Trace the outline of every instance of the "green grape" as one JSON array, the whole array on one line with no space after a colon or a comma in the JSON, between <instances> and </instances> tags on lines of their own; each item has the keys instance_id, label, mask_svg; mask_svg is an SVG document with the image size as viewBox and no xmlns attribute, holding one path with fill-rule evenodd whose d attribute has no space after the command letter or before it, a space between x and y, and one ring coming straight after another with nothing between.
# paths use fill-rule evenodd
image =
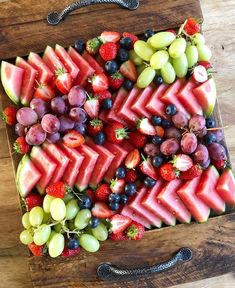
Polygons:
<instances>
[{"instance_id":1,"label":"green grape","mask_svg":"<svg viewBox=\"0 0 235 288\"><path fill-rule=\"evenodd\" d=\"M161 70L161 74L163 79L165 83L170 84L174 82L176 77L176 76L173 66L168 62Z\"/></svg>"},{"instance_id":2,"label":"green grape","mask_svg":"<svg viewBox=\"0 0 235 288\"><path fill-rule=\"evenodd\" d=\"M63 224L59 223L53 226L55 231L58 233L62 233L62 225Z\"/></svg>"},{"instance_id":3,"label":"green grape","mask_svg":"<svg viewBox=\"0 0 235 288\"><path fill-rule=\"evenodd\" d=\"M33 241L33 237L29 230L23 230L20 234L20 240L23 244L27 245L32 243Z\"/></svg>"},{"instance_id":4,"label":"green grape","mask_svg":"<svg viewBox=\"0 0 235 288\"><path fill-rule=\"evenodd\" d=\"M55 198L57 199L52 200L50 207L50 212L53 219L57 221L60 221L64 219L66 215L66 208L65 204L63 200L59 198Z\"/></svg>"},{"instance_id":5,"label":"green grape","mask_svg":"<svg viewBox=\"0 0 235 288\"><path fill-rule=\"evenodd\" d=\"M153 80L156 74L156 72L152 67L149 67L145 68L139 76L137 80L136 84L138 88L144 88L148 86Z\"/></svg>"},{"instance_id":6,"label":"green grape","mask_svg":"<svg viewBox=\"0 0 235 288\"><path fill-rule=\"evenodd\" d=\"M156 51L158 52L154 53L150 60L150 63L151 67L157 70L161 69L168 61L169 57L169 55L167 51L162 50L160 51Z\"/></svg>"},{"instance_id":7,"label":"green grape","mask_svg":"<svg viewBox=\"0 0 235 288\"><path fill-rule=\"evenodd\" d=\"M51 227L45 224L42 224L42 225L38 227L38 228L35 232L33 238L33 240L35 244L40 246L45 244L48 240L50 236L51 232Z\"/></svg>"},{"instance_id":8,"label":"green grape","mask_svg":"<svg viewBox=\"0 0 235 288\"><path fill-rule=\"evenodd\" d=\"M177 58L181 56L185 51L186 47L186 40L183 38L179 38L175 39L172 43L169 48L169 53L172 58Z\"/></svg>"},{"instance_id":9,"label":"green grape","mask_svg":"<svg viewBox=\"0 0 235 288\"><path fill-rule=\"evenodd\" d=\"M173 64L173 58L171 57L169 57L169 61L168 61L172 66Z\"/></svg>"},{"instance_id":10,"label":"green grape","mask_svg":"<svg viewBox=\"0 0 235 288\"><path fill-rule=\"evenodd\" d=\"M170 45L175 39L175 34L165 31L167 32L159 32L154 35L150 38L149 37L149 42L151 45L153 47L159 50Z\"/></svg>"},{"instance_id":11,"label":"green grape","mask_svg":"<svg viewBox=\"0 0 235 288\"><path fill-rule=\"evenodd\" d=\"M56 233L56 231L52 230L51 231L49 238L46 243L47 247L49 247L49 244L52 238Z\"/></svg>"},{"instance_id":12,"label":"green grape","mask_svg":"<svg viewBox=\"0 0 235 288\"><path fill-rule=\"evenodd\" d=\"M185 52L188 62L188 67L191 68L197 63L198 59L198 52L197 47L193 45L190 45L186 47L186 51Z\"/></svg>"},{"instance_id":13,"label":"green grape","mask_svg":"<svg viewBox=\"0 0 235 288\"><path fill-rule=\"evenodd\" d=\"M130 52L129 50L129 59L132 60L133 63L137 66L138 66L142 65L143 61L143 59L142 59L136 54L135 50L131 50Z\"/></svg>"},{"instance_id":14,"label":"green grape","mask_svg":"<svg viewBox=\"0 0 235 288\"><path fill-rule=\"evenodd\" d=\"M146 42L142 40L139 40L135 42L134 46L134 50L137 55L138 56L142 59L149 62L152 55L153 55L154 51Z\"/></svg>"},{"instance_id":15,"label":"green grape","mask_svg":"<svg viewBox=\"0 0 235 288\"><path fill-rule=\"evenodd\" d=\"M47 194L46 194L43 200L43 209L45 212L46 213L50 213L50 207L51 203L55 198L56 200L56 198Z\"/></svg>"},{"instance_id":16,"label":"green grape","mask_svg":"<svg viewBox=\"0 0 235 288\"><path fill-rule=\"evenodd\" d=\"M22 224L25 229L29 229L31 226L29 219L29 214L31 213L27 212L22 216Z\"/></svg>"},{"instance_id":17,"label":"green grape","mask_svg":"<svg viewBox=\"0 0 235 288\"><path fill-rule=\"evenodd\" d=\"M99 223L99 225L95 228L91 229L93 236L95 236L96 239L100 241L105 241L108 237L108 231L106 227L103 223Z\"/></svg>"},{"instance_id":18,"label":"green grape","mask_svg":"<svg viewBox=\"0 0 235 288\"><path fill-rule=\"evenodd\" d=\"M91 211L88 209L83 209L78 212L74 222L75 227L79 229L80 230L84 229L89 223L89 222L91 218Z\"/></svg>"},{"instance_id":19,"label":"green grape","mask_svg":"<svg viewBox=\"0 0 235 288\"><path fill-rule=\"evenodd\" d=\"M196 45L201 44L205 44L205 38L201 33L197 33L193 35L193 43Z\"/></svg>"},{"instance_id":20,"label":"green grape","mask_svg":"<svg viewBox=\"0 0 235 288\"><path fill-rule=\"evenodd\" d=\"M99 250L100 246L99 242L94 236L87 234L83 234L80 238L80 244L83 249L89 252L97 252Z\"/></svg>"},{"instance_id":21,"label":"green grape","mask_svg":"<svg viewBox=\"0 0 235 288\"><path fill-rule=\"evenodd\" d=\"M74 197L73 193L67 193L63 199L63 200L65 203L66 205L70 200L74 199Z\"/></svg>"},{"instance_id":22,"label":"green grape","mask_svg":"<svg viewBox=\"0 0 235 288\"><path fill-rule=\"evenodd\" d=\"M37 206L33 208L32 209L29 213L29 221L31 225L35 227L36 226L42 225L41 224L43 220L44 214L44 213L43 209L41 207Z\"/></svg>"},{"instance_id":23,"label":"green grape","mask_svg":"<svg viewBox=\"0 0 235 288\"><path fill-rule=\"evenodd\" d=\"M79 211L80 209L78 205L78 203L76 199L72 199L74 200L70 200L67 204L66 207L66 219L69 220L74 219Z\"/></svg>"},{"instance_id":24,"label":"green grape","mask_svg":"<svg viewBox=\"0 0 235 288\"><path fill-rule=\"evenodd\" d=\"M209 47L203 44L199 44L198 46L197 44L198 56L199 56L198 59L200 61L209 61L211 59L212 53Z\"/></svg>"},{"instance_id":25,"label":"green grape","mask_svg":"<svg viewBox=\"0 0 235 288\"><path fill-rule=\"evenodd\" d=\"M144 63L143 65L139 66L137 66L137 72L139 76L144 70L145 70L146 66Z\"/></svg>"},{"instance_id":26,"label":"green grape","mask_svg":"<svg viewBox=\"0 0 235 288\"><path fill-rule=\"evenodd\" d=\"M68 227L70 231L74 230L76 228L74 224L74 220L70 220L69 222L68 220Z\"/></svg>"},{"instance_id":27,"label":"green grape","mask_svg":"<svg viewBox=\"0 0 235 288\"><path fill-rule=\"evenodd\" d=\"M178 78L182 78L185 77L188 71L188 63L187 58L184 52L179 58L173 59L173 67L175 71L176 75Z\"/></svg>"},{"instance_id":28,"label":"green grape","mask_svg":"<svg viewBox=\"0 0 235 288\"><path fill-rule=\"evenodd\" d=\"M48 248L49 255L53 258L58 257L63 252L65 244L65 240L63 235L58 233L55 233L51 239L49 243Z\"/></svg>"}]
</instances>

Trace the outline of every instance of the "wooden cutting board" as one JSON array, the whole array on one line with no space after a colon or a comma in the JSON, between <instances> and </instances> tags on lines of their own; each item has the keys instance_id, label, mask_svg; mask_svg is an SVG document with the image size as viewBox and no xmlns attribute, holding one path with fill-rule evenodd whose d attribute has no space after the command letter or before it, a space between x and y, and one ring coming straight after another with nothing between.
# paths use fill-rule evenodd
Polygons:
<instances>
[{"instance_id":1,"label":"wooden cutting board","mask_svg":"<svg viewBox=\"0 0 235 288\"><path fill-rule=\"evenodd\" d=\"M210 219L206 224L179 225L148 232L143 240L117 243L106 241L98 253L90 254L83 252L77 257L70 259L42 257L38 258L30 257L29 264L34 287L117 287L162 287L167 287L186 282L190 282L223 274L235 270L235 245L233 240L235 229L235 214L229 214ZM77 38L82 38L86 39L97 35L104 30L130 31L138 34L150 27L156 30L160 30L179 26L187 17L192 16L202 18L199 1L193 0L144 0L140 1L140 8L132 12L118 8L114 5L100 5L81 9L70 15L63 23L56 27L48 26L44 19L49 11L59 10L63 8L59 1L43 1L43 5L35 0L22 0L20 4L11 1L7 6L0 11L1 24L3 28L0 32L1 47L0 54L1 59L13 58L18 55L22 56L26 55L31 51L42 52L48 44L53 46L57 43L66 46L72 45ZM139 267L151 265L169 258L181 248L186 246L193 249L193 260L176 267L167 272L138 280L115 283L103 282L97 278L96 269L99 264L105 262L111 262L116 265L124 267ZM12 129L7 129L10 145L15 137ZM2 92L2 98L4 106L9 102ZM217 106L214 115L221 124ZM18 161L14 156L13 162L15 169ZM64 6L71 1L63 1Z\"/></svg>"}]
</instances>

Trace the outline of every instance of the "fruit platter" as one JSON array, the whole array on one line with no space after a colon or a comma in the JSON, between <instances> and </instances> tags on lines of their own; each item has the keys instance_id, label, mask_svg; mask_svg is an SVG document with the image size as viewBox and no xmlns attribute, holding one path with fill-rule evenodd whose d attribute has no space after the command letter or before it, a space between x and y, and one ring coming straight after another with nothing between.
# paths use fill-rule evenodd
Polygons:
<instances>
[{"instance_id":1,"label":"fruit platter","mask_svg":"<svg viewBox=\"0 0 235 288\"><path fill-rule=\"evenodd\" d=\"M223 215L231 213L235 202L235 179L231 168L222 125L218 112L216 87L213 68L213 56L206 40L202 33L202 22L195 17L189 17L177 28L158 31L152 26L141 35L131 32L107 30L86 39L78 38L69 48L58 44L46 46L43 53L30 52L27 56L1 61L1 81L4 92L2 98L4 105L2 116L8 127L9 142L14 163L16 183L22 207L22 231L19 236L21 242L28 248L32 260L39 256L42 270L46 262L53 266L60 263L59 272L66 264L79 262L84 264L79 273L86 273L85 259L98 263L109 261L108 253L115 259L115 250L130 255L142 250L150 259L151 252L148 247L158 238L163 245L164 237L169 238L171 234L203 233ZM98 282L94 264L89 271L93 280ZM184 247L184 241L180 239L175 242L177 248ZM134 259L129 261L131 267L135 267ZM122 263L129 263L126 255ZM80 281L87 281L82 274Z\"/></svg>"}]
</instances>

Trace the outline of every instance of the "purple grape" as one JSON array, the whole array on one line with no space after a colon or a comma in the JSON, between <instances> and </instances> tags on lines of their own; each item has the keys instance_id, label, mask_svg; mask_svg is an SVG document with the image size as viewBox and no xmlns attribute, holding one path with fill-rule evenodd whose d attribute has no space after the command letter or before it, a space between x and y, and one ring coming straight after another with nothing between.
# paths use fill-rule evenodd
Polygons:
<instances>
[{"instance_id":1,"label":"purple grape","mask_svg":"<svg viewBox=\"0 0 235 288\"><path fill-rule=\"evenodd\" d=\"M193 156L194 161L199 164L202 165L206 164L206 161L207 163L209 157L209 153L207 147L205 145L201 144L200 143L197 147L197 148L194 153Z\"/></svg>"},{"instance_id":2,"label":"purple grape","mask_svg":"<svg viewBox=\"0 0 235 288\"><path fill-rule=\"evenodd\" d=\"M59 119L60 121L60 127L59 132L65 133L69 130L73 129L75 124L76 123L67 116L62 115Z\"/></svg>"},{"instance_id":3,"label":"purple grape","mask_svg":"<svg viewBox=\"0 0 235 288\"><path fill-rule=\"evenodd\" d=\"M86 133L86 127L83 123L77 122L76 121L73 129L82 134L83 135L87 134Z\"/></svg>"},{"instance_id":4,"label":"purple grape","mask_svg":"<svg viewBox=\"0 0 235 288\"><path fill-rule=\"evenodd\" d=\"M25 134L25 126L21 125L23 124L17 123L15 126L15 131L16 135L21 136L25 136L26 132Z\"/></svg>"},{"instance_id":5,"label":"purple grape","mask_svg":"<svg viewBox=\"0 0 235 288\"><path fill-rule=\"evenodd\" d=\"M201 115L197 115L199 114L192 116L192 117L189 122L189 126L190 130L196 132L201 131L205 126L206 128L206 122L205 118Z\"/></svg>"},{"instance_id":6,"label":"purple grape","mask_svg":"<svg viewBox=\"0 0 235 288\"><path fill-rule=\"evenodd\" d=\"M181 133L178 129L174 127L170 127L170 128L165 129L165 135L164 133L165 138L169 139L170 138L174 138L179 140L180 138L181 140Z\"/></svg>"},{"instance_id":7,"label":"purple grape","mask_svg":"<svg viewBox=\"0 0 235 288\"><path fill-rule=\"evenodd\" d=\"M161 153L167 156L170 156L176 154L180 147L179 145L179 141L174 138L171 138L166 140L161 144L160 149Z\"/></svg>"},{"instance_id":8,"label":"purple grape","mask_svg":"<svg viewBox=\"0 0 235 288\"><path fill-rule=\"evenodd\" d=\"M58 115L62 115L66 113L67 113L68 109L68 107L66 105L65 100L61 97L56 97L52 99L50 105L51 103L51 109L54 113Z\"/></svg>"},{"instance_id":9,"label":"purple grape","mask_svg":"<svg viewBox=\"0 0 235 288\"><path fill-rule=\"evenodd\" d=\"M146 156L153 157L161 154L160 151L159 147L156 145L152 143L147 143L144 147L144 152L148 155Z\"/></svg>"},{"instance_id":10,"label":"purple grape","mask_svg":"<svg viewBox=\"0 0 235 288\"><path fill-rule=\"evenodd\" d=\"M187 115L186 115L182 112L177 112L172 118L172 122L174 123L175 127L181 129L187 126L188 126L188 120Z\"/></svg>"},{"instance_id":11,"label":"purple grape","mask_svg":"<svg viewBox=\"0 0 235 288\"><path fill-rule=\"evenodd\" d=\"M181 147L182 151L186 154L190 154L194 152L196 150L197 146L197 138L194 133L187 133L182 137L181 142Z\"/></svg>"},{"instance_id":12,"label":"purple grape","mask_svg":"<svg viewBox=\"0 0 235 288\"><path fill-rule=\"evenodd\" d=\"M39 98L33 98L30 103L30 107L37 113L39 119L41 119L45 114L49 112L49 110L48 106L46 102Z\"/></svg>"},{"instance_id":13,"label":"purple grape","mask_svg":"<svg viewBox=\"0 0 235 288\"><path fill-rule=\"evenodd\" d=\"M41 145L45 140L47 135L45 131L42 128L41 124L34 124L29 130L26 135L26 142L30 145Z\"/></svg>"},{"instance_id":14,"label":"purple grape","mask_svg":"<svg viewBox=\"0 0 235 288\"><path fill-rule=\"evenodd\" d=\"M25 107L18 109L16 116L17 120L21 125L26 126L30 126L34 124L38 121L38 116L36 112L31 108Z\"/></svg>"},{"instance_id":15,"label":"purple grape","mask_svg":"<svg viewBox=\"0 0 235 288\"><path fill-rule=\"evenodd\" d=\"M211 162L209 157L208 160L204 163L200 165L203 169L205 169L209 167L209 166Z\"/></svg>"},{"instance_id":16,"label":"purple grape","mask_svg":"<svg viewBox=\"0 0 235 288\"><path fill-rule=\"evenodd\" d=\"M207 134L207 129L205 126L202 130L198 131L197 132L197 137L201 139Z\"/></svg>"},{"instance_id":17,"label":"purple grape","mask_svg":"<svg viewBox=\"0 0 235 288\"><path fill-rule=\"evenodd\" d=\"M55 133L59 131L60 127L60 121L55 115L51 114L47 114L43 116L41 123L43 130L47 132L48 133Z\"/></svg>"},{"instance_id":18,"label":"purple grape","mask_svg":"<svg viewBox=\"0 0 235 288\"><path fill-rule=\"evenodd\" d=\"M58 132L50 134L47 135L47 140L51 143L55 143L59 141L60 139L60 133Z\"/></svg>"},{"instance_id":19,"label":"purple grape","mask_svg":"<svg viewBox=\"0 0 235 288\"><path fill-rule=\"evenodd\" d=\"M86 100L86 93L84 89L82 87L78 86L73 86L68 94L68 98L69 104L73 107L82 107Z\"/></svg>"},{"instance_id":20,"label":"purple grape","mask_svg":"<svg viewBox=\"0 0 235 288\"><path fill-rule=\"evenodd\" d=\"M62 98L65 102L65 104L68 108L70 106L68 98L68 95L63 95Z\"/></svg>"},{"instance_id":21,"label":"purple grape","mask_svg":"<svg viewBox=\"0 0 235 288\"><path fill-rule=\"evenodd\" d=\"M209 154L211 158L211 159L216 160L227 160L227 156L226 151L223 145L222 145L218 143L213 143L208 146L208 148Z\"/></svg>"},{"instance_id":22,"label":"purple grape","mask_svg":"<svg viewBox=\"0 0 235 288\"><path fill-rule=\"evenodd\" d=\"M87 119L87 114L84 109L76 107L70 110L69 116L72 120L77 121L75 122L85 123Z\"/></svg>"}]
</instances>

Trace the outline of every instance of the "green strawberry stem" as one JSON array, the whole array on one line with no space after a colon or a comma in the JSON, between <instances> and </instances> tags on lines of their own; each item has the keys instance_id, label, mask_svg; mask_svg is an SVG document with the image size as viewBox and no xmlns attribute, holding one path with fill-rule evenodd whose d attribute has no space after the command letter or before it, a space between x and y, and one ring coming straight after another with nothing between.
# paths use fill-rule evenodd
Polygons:
<instances>
[{"instance_id":1,"label":"green strawberry stem","mask_svg":"<svg viewBox=\"0 0 235 288\"><path fill-rule=\"evenodd\" d=\"M115 135L118 140L121 140L128 137L128 135L127 128L119 128L121 129L117 129L115 132Z\"/></svg>"},{"instance_id":2,"label":"green strawberry stem","mask_svg":"<svg viewBox=\"0 0 235 288\"><path fill-rule=\"evenodd\" d=\"M127 236L130 238L135 238L138 234L138 228L134 225L132 225L128 228L127 232Z\"/></svg>"}]
</instances>

